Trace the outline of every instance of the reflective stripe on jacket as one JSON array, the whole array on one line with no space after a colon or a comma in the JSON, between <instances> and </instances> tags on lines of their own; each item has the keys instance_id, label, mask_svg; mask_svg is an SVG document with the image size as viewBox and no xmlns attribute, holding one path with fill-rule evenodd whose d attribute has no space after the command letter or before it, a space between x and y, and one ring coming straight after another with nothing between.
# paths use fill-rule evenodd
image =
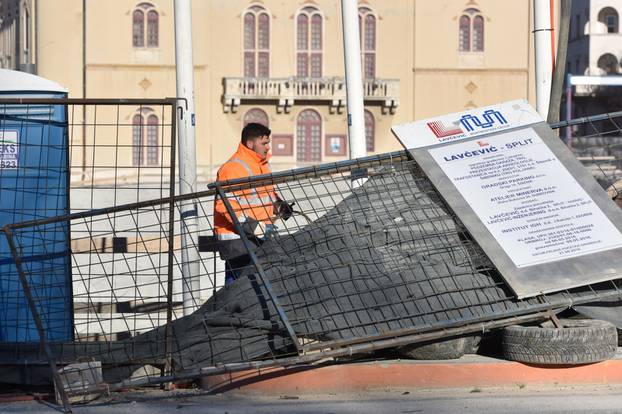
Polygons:
<instances>
[{"instance_id":1,"label":"reflective stripe on jacket","mask_svg":"<svg viewBox=\"0 0 622 414\"><path fill-rule=\"evenodd\" d=\"M250 218L269 224L273 215L273 202L277 200L273 185L271 185L225 193L241 224ZM257 153L240 143L236 152L229 160L220 167L217 174L217 181L224 181L270 173L271 169L268 162L270 154L264 160ZM222 240L237 238L233 222L227 211L223 201L217 198L215 202L214 213L214 230L217 237Z\"/></svg>"}]
</instances>

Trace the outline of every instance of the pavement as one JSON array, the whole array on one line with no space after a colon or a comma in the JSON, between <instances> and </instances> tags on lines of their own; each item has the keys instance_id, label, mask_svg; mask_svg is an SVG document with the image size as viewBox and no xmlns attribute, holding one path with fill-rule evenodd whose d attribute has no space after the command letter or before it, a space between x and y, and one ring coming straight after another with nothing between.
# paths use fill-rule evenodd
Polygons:
<instances>
[{"instance_id":1,"label":"pavement","mask_svg":"<svg viewBox=\"0 0 622 414\"><path fill-rule=\"evenodd\" d=\"M372 392L349 394L327 394L298 396L285 394L278 396L244 396L232 394L207 395L202 391L184 392L145 391L138 393L113 394L110 398L97 401L85 406L73 406L73 412L77 414L162 414L166 413L193 414L246 414L250 413L265 414L355 414L366 413L409 414L413 413L434 414L486 414L595 413L620 413L622 409L622 386L534 387L527 385L522 387L439 389L388 390L381 392ZM60 412L58 407L34 401L0 404L0 413L34 413L51 414Z\"/></svg>"},{"instance_id":2,"label":"pavement","mask_svg":"<svg viewBox=\"0 0 622 414\"><path fill-rule=\"evenodd\" d=\"M525 364L476 355L467 355L457 360L437 361L383 360L290 369L255 370L226 375L206 377L201 383L203 389L164 391L154 388L103 396L87 405L74 405L74 413L94 414L105 413L154 414L175 412L180 414L211 413L227 414L242 413L464 413L622 413L622 353L618 352L614 359L598 363L573 366L541 366ZM39 401L0 402L0 413L57 413L62 411L55 404Z\"/></svg>"}]
</instances>

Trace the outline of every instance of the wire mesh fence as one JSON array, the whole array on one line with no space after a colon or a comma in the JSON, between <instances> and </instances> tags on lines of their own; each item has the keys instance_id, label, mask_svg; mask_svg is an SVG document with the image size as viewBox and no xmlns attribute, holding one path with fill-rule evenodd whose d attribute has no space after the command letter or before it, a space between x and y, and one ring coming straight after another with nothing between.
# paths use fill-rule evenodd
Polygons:
<instances>
[{"instance_id":1,"label":"wire mesh fence","mask_svg":"<svg viewBox=\"0 0 622 414\"><path fill-rule=\"evenodd\" d=\"M0 362L41 366L51 360L62 366L92 360L85 370L101 369L106 389L157 383L255 367L315 362L327 358L345 358L379 349L405 347L413 343L479 332L523 321L543 320L551 310L620 296L620 279L518 301L487 257L406 151L364 158L210 185L207 191L138 202L6 225L4 229L12 260L6 263L16 277L11 288L24 310L13 320L1 320L24 343L0 343ZM182 244L181 238L187 204L196 205L199 225ZM102 384L58 385L63 379L56 379L57 388L69 395L85 394L101 388ZM214 237L218 213L230 218L231 236ZM126 238L122 248L96 242L122 236ZM69 275L71 288L63 290L54 275ZM195 273L189 274L184 261L196 255ZM41 323L28 323L32 317L41 319ZM254 223L247 217L263 217ZM50 381L49 372L40 376Z\"/></svg>"},{"instance_id":2,"label":"wire mesh fence","mask_svg":"<svg viewBox=\"0 0 622 414\"><path fill-rule=\"evenodd\" d=\"M555 125L558 129L562 138L577 157L604 188L609 186L622 178L622 112L614 112L605 114L576 119L566 122L561 122Z\"/></svg>"}]
</instances>

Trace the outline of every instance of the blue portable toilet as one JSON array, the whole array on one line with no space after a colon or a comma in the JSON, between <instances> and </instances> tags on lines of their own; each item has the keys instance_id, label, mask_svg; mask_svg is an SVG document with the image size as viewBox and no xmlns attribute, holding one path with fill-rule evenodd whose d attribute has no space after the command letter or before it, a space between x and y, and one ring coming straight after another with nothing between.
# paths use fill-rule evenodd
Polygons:
<instances>
[{"instance_id":1,"label":"blue portable toilet","mask_svg":"<svg viewBox=\"0 0 622 414\"><path fill-rule=\"evenodd\" d=\"M67 115L66 104L6 104L0 102L0 225L47 218L69 214L69 169ZM73 336L73 310L69 240L70 236L68 221L16 229L14 238L28 283L48 341L62 341L71 340ZM37 342L40 338L5 235L0 233L0 342ZM0 69L0 98L24 98L63 99L67 97L67 91L58 84L40 77L21 72Z\"/></svg>"}]
</instances>

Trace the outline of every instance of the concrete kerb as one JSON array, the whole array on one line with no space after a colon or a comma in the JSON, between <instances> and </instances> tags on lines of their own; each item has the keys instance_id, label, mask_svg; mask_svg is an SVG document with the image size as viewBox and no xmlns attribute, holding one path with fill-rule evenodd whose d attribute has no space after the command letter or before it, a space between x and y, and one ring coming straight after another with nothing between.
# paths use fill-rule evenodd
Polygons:
<instances>
[{"instance_id":1,"label":"concrete kerb","mask_svg":"<svg viewBox=\"0 0 622 414\"><path fill-rule=\"evenodd\" d=\"M622 352L619 347L616 358L598 363L578 365L538 365L526 364L477 355L466 355L460 359L437 361L391 360L290 368L275 368L247 371L206 377L202 378L202 388L213 393L231 392L252 395L314 394L349 393L402 389L417 389L494 387L540 385L553 385L558 386L601 384L622 384Z\"/></svg>"}]
</instances>

